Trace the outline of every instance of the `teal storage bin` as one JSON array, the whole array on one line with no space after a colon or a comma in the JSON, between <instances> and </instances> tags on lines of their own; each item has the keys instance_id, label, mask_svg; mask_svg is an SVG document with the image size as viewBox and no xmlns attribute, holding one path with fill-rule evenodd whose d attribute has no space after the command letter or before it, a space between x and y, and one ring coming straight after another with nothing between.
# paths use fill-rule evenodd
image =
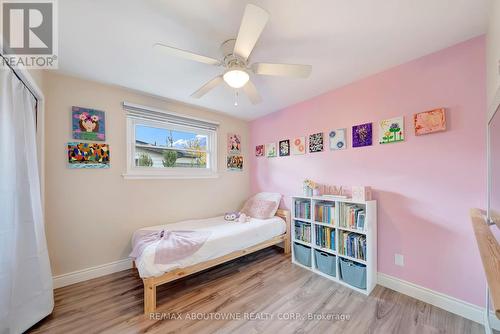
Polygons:
<instances>
[{"instance_id":1,"label":"teal storage bin","mask_svg":"<svg viewBox=\"0 0 500 334\"><path fill-rule=\"evenodd\" d=\"M315 258L316 268L323 273L327 274L327 275L335 277L336 275L336 256L319 250L315 250L314 252Z\"/></svg>"},{"instance_id":2,"label":"teal storage bin","mask_svg":"<svg viewBox=\"0 0 500 334\"><path fill-rule=\"evenodd\" d=\"M345 282L352 286L356 287L360 289L366 289L366 266L362 264L351 261L343 258L339 258L340 266L340 279Z\"/></svg>"},{"instance_id":3,"label":"teal storage bin","mask_svg":"<svg viewBox=\"0 0 500 334\"><path fill-rule=\"evenodd\" d=\"M294 248L294 255L295 261L296 261L301 264L308 267L311 267L311 248L294 242L293 246Z\"/></svg>"}]
</instances>

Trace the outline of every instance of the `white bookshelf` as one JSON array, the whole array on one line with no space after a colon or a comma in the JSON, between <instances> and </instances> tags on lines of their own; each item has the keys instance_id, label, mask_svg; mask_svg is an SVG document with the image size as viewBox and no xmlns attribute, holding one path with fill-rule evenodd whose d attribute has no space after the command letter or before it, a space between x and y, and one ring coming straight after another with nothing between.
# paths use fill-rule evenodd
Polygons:
<instances>
[{"instance_id":1,"label":"white bookshelf","mask_svg":"<svg viewBox=\"0 0 500 334\"><path fill-rule=\"evenodd\" d=\"M336 199L321 197L293 196L291 205L292 217L292 236L291 240L292 244L292 262L304 268L338 283L344 285L364 294L369 295L377 283L377 203L373 200L362 202L356 202L349 199ZM366 236L366 257L364 260L348 256L342 253L339 246L340 245L339 238L342 231L352 232ZM366 289L361 289L344 282L340 277L340 257L362 265L366 266ZM353 228L343 227L339 225L340 213L340 207L341 203L352 204L364 209L365 215L364 229L360 230ZM314 254L315 249L326 253L335 256L336 273L334 277L320 271L317 267ZM316 243L316 226L326 226L335 230L335 242L334 249L330 249L321 247ZM316 215L315 208L317 203L326 203L333 204L335 208L333 217L334 223L332 224L316 221ZM307 267L296 260L295 255L294 243L310 247L311 267ZM295 239L295 221L310 224L310 243ZM310 202L310 217L301 218L296 216L295 203L297 201Z\"/></svg>"}]
</instances>

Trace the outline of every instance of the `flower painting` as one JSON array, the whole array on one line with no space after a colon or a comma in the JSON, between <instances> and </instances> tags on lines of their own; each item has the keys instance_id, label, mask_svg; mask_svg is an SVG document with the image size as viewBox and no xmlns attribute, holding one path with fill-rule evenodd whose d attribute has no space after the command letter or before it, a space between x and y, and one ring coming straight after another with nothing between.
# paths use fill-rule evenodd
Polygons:
<instances>
[{"instance_id":1,"label":"flower painting","mask_svg":"<svg viewBox=\"0 0 500 334\"><path fill-rule=\"evenodd\" d=\"M331 130L329 133L329 138L330 150L339 150L346 149L346 129L334 129L336 130Z\"/></svg>"},{"instance_id":2,"label":"flower painting","mask_svg":"<svg viewBox=\"0 0 500 334\"><path fill-rule=\"evenodd\" d=\"M290 154L290 140L286 139L288 140L283 140L279 141L279 156L289 156Z\"/></svg>"},{"instance_id":3,"label":"flower painting","mask_svg":"<svg viewBox=\"0 0 500 334\"><path fill-rule=\"evenodd\" d=\"M74 139L94 141L105 141L105 113L102 111L91 109L84 108L73 106L72 109L72 130Z\"/></svg>"},{"instance_id":4,"label":"flower painting","mask_svg":"<svg viewBox=\"0 0 500 334\"><path fill-rule=\"evenodd\" d=\"M241 136L237 134L231 133L230 132L227 136L227 146L228 154L231 155L236 155L241 154Z\"/></svg>"},{"instance_id":5,"label":"flower painting","mask_svg":"<svg viewBox=\"0 0 500 334\"><path fill-rule=\"evenodd\" d=\"M352 147L356 147L371 146L372 144L372 123L366 123L364 124L356 125L352 127Z\"/></svg>"},{"instance_id":6,"label":"flower painting","mask_svg":"<svg viewBox=\"0 0 500 334\"><path fill-rule=\"evenodd\" d=\"M446 129L446 123L445 110L446 109L442 108L429 111L418 113L414 115L414 123L415 135L423 135L436 132L445 131Z\"/></svg>"},{"instance_id":7,"label":"flower painting","mask_svg":"<svg viewBox=\"0 0 500 334\"><path fill-rule=\"evenodd\" d=\"M243 156L239 155L235 155L231 156L227 156L227 169L230 171L242 171L243 169Z\"/></svg>"},{"instance_id":8,"label":"flower painting","mask_svg":"<svg viewBox=\"0 0 500 334\"><path fill-rule=\"evenodd\" d=\"M110 158L109 152L109 148L108 144L92 143L81 143L71 142L67 144L68 152L68 162L70 168L109 168Z\"/></svg>"},{"instance_id":9,"label":"flower painting","mask_svg":"<svg viewBox=\"0 0 500 334\"><path fill-rule=\"evenodd\" d=\"M318 152L322 152L323 150L324 145L323 138L323 133L317 133L309 136L309 152L311 153Z\"/></svg>"},{"instance_id":10,"label":"flower painting","mask_svg":"<svg viewBox=\"0 0 500 334\"><path fill-rule=\"evenodd\" d=\"M258 157L262 157L264 156L265 148L264 150L264 145L257 145L255 149L255 156Z\"/></svg>"},{"instance_id":11,"label":"flower painting","mask_svg":"<svg viewBox=\"0 0 500 334\"><path fill-rule=\"evenodd\" d=\"M277 152L276 143L268 143L270 144L266 144L266 155L269 159L271 157L275 157L277 156Z\"/></svg>"},{"instance_id":12,"label":"flower painting","mask_svg":"<svg viewBox=\"0 0 500 334\"><path fill-rule=\"evenodd\" d=\"M383 120L379 122L379 143L382 144L402 142L404 141L404 116Z\"/></svg>"},{"instance_id":13,"label":"flower painting","mask_svg":"<svg viewBox=\"0 0 500 334\"><path fill-rule=\"evenodd\" d=\"M306 142L305 137L298 137L292 140L291 151L293 155L301 155L305 154L306 148Z\"/></svg>"}]
</instances>

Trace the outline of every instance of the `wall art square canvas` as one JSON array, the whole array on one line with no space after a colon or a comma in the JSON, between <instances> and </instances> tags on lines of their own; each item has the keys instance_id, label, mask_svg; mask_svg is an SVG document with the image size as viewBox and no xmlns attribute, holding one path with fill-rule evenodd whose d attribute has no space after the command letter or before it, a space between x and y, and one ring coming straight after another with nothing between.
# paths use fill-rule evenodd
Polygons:
<instances>
[{"instance_id":1,"label":"wall art square canvas","mask_svg":"<svg viewBox=\"0 0 500 334\"><path fill-rule=\"evenodd\" d=\"M309 152L313 153L316 152L322 152L324 147L323 134L324 133L317 133L309 136Z\"/></svg>"},{"instance_id":2,"label":"wall art square canvas","mask_svg":"<svg viewBox=\"0 0 500 334\"><path fill-rule=\"evenodd\" d=\"M73 139L85 140L94 141L105 141L105 113L102 111L91 109L72 106L72 133Z\"/></svg>"},{"instance_id":3,"label":"wall art square canvas","mask_svg":"<svg viewBox=\"0 0 500 334\"><path fill-rule=\"evenodd\" d=\"M241 154L241 136L237 134L231 133L230 132L227 136L227 146L228 154L231 155L236 155Z\"/></svg>"},{"instance_id":4,"label":"wall art square canvas","mask_svg":"<svg viewBox=\"0 0 500 334\"><path fill-rule=\"evenodd\" d=\"M293 155L301 155L305 154L306 150L306 141L305 137L298 137L292 140L291 151Z\"/></svg>"},{"instance_id":5,"label":"wall art square canvas","mask_svg":"<svg viewBox=\"0 0 500 334\"><path fill-rule=\"evenodd\" d=\"M279 156L289 156L290 154L290 140L286 139L288 140L283 140L279 141L279 146L278 144L279 150Z\"/></svg>"},{"instance_id":6,"label":"wall art square canvas","mask_svg":"<svg viewBox=\"0 0 500 334\"><path fill-rule=\"evenodd\" d=\"M243 169L243 156L239 155L234 155L230 156L227 156L227 169L230 171L242 171Z\"/></svg>"},{"instance_id":7,"label":"wall art square canvas","mask_svg":"<svg viewBox=\"0 0 500 334\"><path fill-rule=\"evenodd\" d=\"M386 119L379 122L379 143L382 144L402 142L404 141L404 117L395 117L397 118Z\"/></svg>"},{"instance_id":8,"label":"wall art square canvas","mask_svg":"<svg viewBox=\"0 0 500 334\"><path fill-rule=\"evenodd\" d=\"M268 143L270 144L266 144L265 151L266 151L266 155L268 158L272 157L276 157L277 155L277 150L276 143Z\"/></svg>"},{"instance_id":9,"label":"wall art square canvas","mask_svg":"<svg viewBox=\"0 0 500 334\"><path fill-rule=\"evenodd\" d=\"M364 124L356 125L352 127L352 147L359 147L368 146L372 145L372 123L366 123Z\"/></svg>"},{"instance_id":10,"label":"wall art square canvas","mask_svg":"<svg viewBox=\"0 0 500 334\"><path fill-rule=\"evenodd\" d=\"M108 144L94 143L86 143L70 142L67 146L68 154L68 158L69 168L109 168L110 160L110 153Z\"/></svg>"},{"instance_id":11,"label":"wall art square canvas","mask_svg":"<svg viewBox=\"0 0 500 334\"><path fill-rule=\"evenodd\" d=\"M433 110L419 113L414 115L414 123L415 135L423 135L436 132L445 131L446 129L446 124L445 109L443 108Z\"/></svg>"},{"instance_id":12,"label":"wall art square canvas","mask_svg":"<svg viewBox=\"0 0 500 334\"><path fill-rule=\"evenodd\" d=\"M329 138L330 150L339 150L346 149L346 130L345 128L343 129L339 129L331 130L329 133Z\"/></svg>"},{"instance_id":13,"label":"wall art square canvas","mask_svg":"<svg viewBox=\"0 0 500 334\"><path fill-rule=\"evenodd\" d=\"M264 145L257 145L255 149L255 155L258 157L263 157L264 155L265 150Z\"/></svg>"}]
</instances>

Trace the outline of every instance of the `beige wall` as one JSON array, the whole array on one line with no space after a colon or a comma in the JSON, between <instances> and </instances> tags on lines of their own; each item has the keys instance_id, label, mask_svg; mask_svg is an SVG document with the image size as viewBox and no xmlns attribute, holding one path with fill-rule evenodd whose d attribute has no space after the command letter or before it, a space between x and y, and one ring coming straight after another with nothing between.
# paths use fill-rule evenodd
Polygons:
<instances>
[{"instance_id":1,"label":"beige wall","mask_svg":"<svg viewBox=\"0 0 500 334\"><path fill-rule=\"evenodd\" d=\"M53 274L58 275L127 258L130 248L130 239L133 231L141 227L178 221L183 219L209 217L240 208L243 202L249 195L248 165L243 172L229 172L225 170L226 135L229 131L242 134L245 162L248 162L248 124L244 121L202 109L156 98L121 88L61 75L45 71L43 79L43 84L46 101L45 142L46 172L46 227ZM219 179L168 180L125 180L121 175L125 171L126 155L126 129L125 114L121 105L124 100L130 102L195 116L220 122L219 135ZM106 141L110 146L111 169L67 169L65 145L71 138L71 109L72 105L97 109L106 111Z\"/></svg>"},{"instance_id":2,"label":"beige wall","mask_svg":"<svg viewBox=\"0 0 500 334\"><path fill-rule=\"evenodd\" d=\"M500 103L500 29L500 0L491 0L490 3L487 38L487 91L489 112L488 115L491 116L493 112L491 106L496 98L497 103Z\"/></svg>"}]
</instances>

